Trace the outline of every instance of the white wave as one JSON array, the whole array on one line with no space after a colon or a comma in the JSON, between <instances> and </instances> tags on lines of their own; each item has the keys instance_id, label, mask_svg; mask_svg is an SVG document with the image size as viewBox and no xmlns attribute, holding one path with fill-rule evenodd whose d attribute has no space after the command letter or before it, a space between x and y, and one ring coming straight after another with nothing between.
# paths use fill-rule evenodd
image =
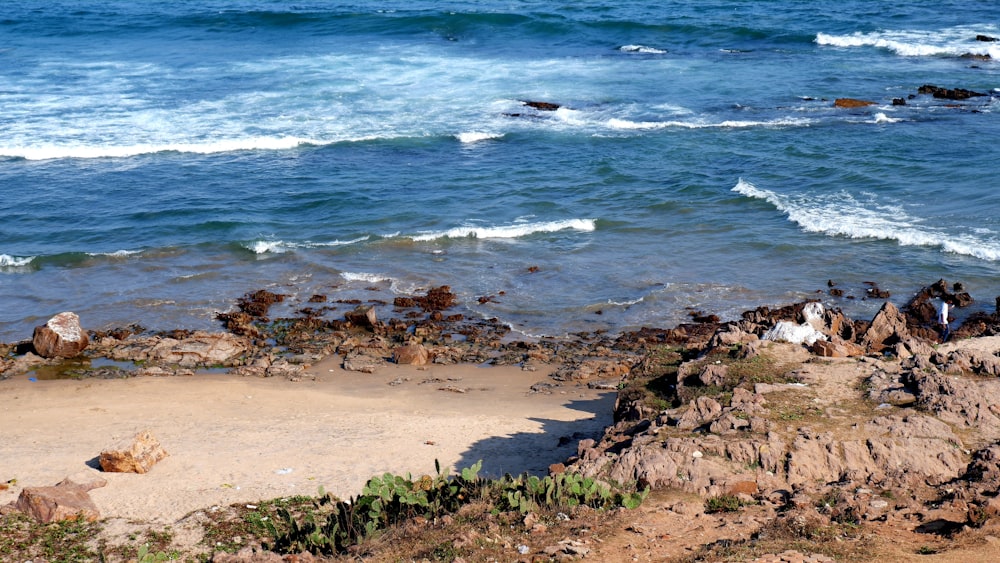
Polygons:
<instances>
[{"instance_id":1,"label":"white wave","mask_svg":"<svg viewBox=\"0 0 1000 563\"><path fill-rule=\"evenodd\" d=\"M277 253L282 253L286 252L291 248L282 241L262 241L256 241L245 246L248 249L256 254Z\"/></svg>"},{"instance_id":2,"label":"white wave","mask_svg":"<svg viewBox=\"0 0 1000 563\"><path fill-rule=\"evenodd\" d=\"M456 139L464 144L480 142L480 141L496 139L502 138L505 134L501 133L477 132L474 131L470 132L463 132L455 135Z\"/></svg>"},{"instance_id":3,"label":"white wave","mask_svg":"<svg viewBox=\"0 0 1000 563\"><path fill-rule=\"evenodd\" d=\"M888 116L882 112L877 112L874 117L874 123L878 124L887 123L897 123L903 120L899 118L893 118Z\"/></svg>"},{"instance_id":4,"label":"white wave","mask_svg":"<svg viewBox=\"0 0 1000 563\"><path fill-rule=\"evenodd\" d=\"M357 281L369 283L378 283L388 281L392 281L393 278L377 274L360 272L343 272L339 275L348 282Z\"/></svg>"},{"instance_id":5,"label":"white wave","mask_svg":"<svg viewBox=\"0 0 1000 563\"><path fill-rule=\"evenodd\" d=\"M123 158L146 154L152 154L164 152L172 152L202 154L255 150L282 150L310 144L322 144L324 142L296 137L251 137L243 139L220 140L203 142L122 145L118 146L67 145L19 146L0 146L0 156L23 158L29 160L44 160L68 158L84 159L101 158Z\"/></svg>"},{"instance_id":6,"label":"white wave","mask_svg":"<svg viewBox=\"0 0 1000 563\"><path fill-rule=\"evenodd\" d=\"M883 240L893 240L904 246L917 246L938 247L945 251L992 261L1000 260L1000 243L993 243L968 235L951 235L936 229L920 226L920 219L910 217L899 207L869 203L867 207L849 194L842 192L823 197L815 196L786 196L758 187L740 177L732 191L751 198L767 201L806 231L855 239L868 238Z\"/></svg>"},{"instance_id":7,"label":"white wave","mask_svg":"<svg viewBox=\"0 0 1000 563\"><path fill-rule=\"evenodd\" d=\"M355 244L369 240L370 236L364 236L344 241L338 240L323 242L317 242L309 241L296 243L294 242L263 240L257 241L244 246L248 249L258 254L271 253L282 253L302 248L306 249L313 248L334 247Z\"/></svg>"},{"instance_id":8,"label":"white wave","mask_svg":"<svg viewBox=\"0 0 1000 563\"><path fill-rule=\"evenodd\" d=\"M18 257L5 254L0 254L0 267L9 268L14 268L27 266L29 264L34 260L35 256L27 257Z\"/></svg>"},{"instance_id":9,"label":"white wave","mask_svg":"<svg viewBox=\"0 0 1000 563\"><path fill-rule=\"evenodd\" d=\"M118 251L102 253L86 253L90 256L94 257L103 256L107 257L120 258L140 254L142 253L142 251L136 250L118 250Z\"/></svg>"},{"instance_id":10,"label":"white wave","mask_svg":"<svg viewBox=\"0 0 1000 563\"><path fill-rule=\"evenodd\" d=\"M975 40L977 35L995 33L995 26L976 27L968 26L958 26L939 30L883 30L871 32L857 32L847 35L838 35L823 33L818 33L814 41L820 45L848 48L871 47L885 49L900 56L911 57L979 55L988 55L996 59L1000 54L1000 45Z\"/></svg>"},{"instance_id":11,"label":"white wave","mask_svg":"<svg viewBox=\"0 0 1000 563\"><path fill-rule=\"evenodd\" d=\"M652 54L667 54L666 50L659 49L643 45L634 44L619 46L619 51L631 53Z\"/></svg>"},{"instance_id":12,"label":"white wave","mask_svg":"<svg viewBox=\"0 0 1000 563\"><path fill-rule=\"evenodd\" d=\"M610 299L606 300L608 305L617 306L627 308L642 302L645 300L645 297L640 297L632 300L616 301Z\"/></svg>"},{"instance_id":13,"label":"white wave","mask_svg":"<svg viewBox=\"0 0 1000 563\"><path fill-rule=\"evenodd\" d=\"M592 219L571 219L569 220L519 224L489 227L477 226L463 226L439 232L428 232L410 237L413 241L423 242L446 238L508 239L531 235L535 233L554 232L569 229L586 232L596 230L596 221Z\"/></svg>"},{"instance_id":14,"label":"white wave","mask_svg":"<svg viewBox=\"0 0 1000 563\"><path fill-rule=\"evenodd\" d=\"M806 127L814 124L813 120L802 118L787 118L764 121L740 120L728 120L714 123L701 121L645 121L639 122L615 118L611 118L606 123L608 128L620 130L646 130L670 128L698 129L715 128L742 128L765 127Z\"/></svg>"}]
</instances>

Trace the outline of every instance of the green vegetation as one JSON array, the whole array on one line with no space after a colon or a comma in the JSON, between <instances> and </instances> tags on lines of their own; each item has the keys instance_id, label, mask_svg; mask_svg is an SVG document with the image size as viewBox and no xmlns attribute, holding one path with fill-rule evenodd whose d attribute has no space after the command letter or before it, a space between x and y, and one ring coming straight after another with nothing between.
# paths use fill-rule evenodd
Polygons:
<instances>
[{"instance_id":1,"label":"green vegetation","mask_svg":"<svg viewBox=\"0 0 1000 563\"><path fill-rule=\"evenodd\" d=\"M642 502L648 492L615 490L592 479L572 474L564 474L542 478L524 475L517 477L508 475L496 480L481 479L478 475L482 461L450 477L439 470L435 477L425 475L415 480L411 477L388 474L370 479L359 496L347 501L341 501L325 495L294 512L285 508L278 509L276 518L263 522L272 541L267 543L268 549L281 553L310 552L316 554L344 553L349 548L402 521L414 518L431 519L454 513L472 501L484 501L493 506L495 512L513 511L525 514L541 507L550 508L584 506L599 509L620 507L635 508Z\"/></svg>"},{"instance_id":2,"label":"green vegetation","mask_svg":"<svg viewBox=\"0 0 1000 563\"><path fill-rule=\"evenodd\" d=\"M710 514L725 512L737 512L740 508L751 503L741 500L737 495L729 494L725 494L710 498L705 501L705 513Z\"/></svg>"},{"instance_id":3,"label":"green vegetation","mask_svg":"<svg viewBox=\"0 0 1000 563\"><path fill-rule=\"evenodd\" d=\"M4 561L41 559L68 563L97 561L100 556L87 542L101 529L101 524L89 522L82 518L47 524L39 524L27 515L16 513L0 518L0 560Z\"/></svg>"}]
</instances>

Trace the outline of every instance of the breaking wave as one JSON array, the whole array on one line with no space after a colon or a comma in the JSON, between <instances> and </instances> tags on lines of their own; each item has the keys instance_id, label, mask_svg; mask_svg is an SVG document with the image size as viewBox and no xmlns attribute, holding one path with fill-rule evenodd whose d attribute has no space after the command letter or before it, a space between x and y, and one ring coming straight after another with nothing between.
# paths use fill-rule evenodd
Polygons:
<instances>
[{"instance_id":1,"label":"breaking wave","mask_svg":"<svg viewBox=\"0 0 1000 563\"><path fill-rule=\"evenodd\" d=\"M588 232L596 230L596 221L592 219L571 219L569 220L519 224L500 226L462 226L443 231L428 232L407 237L415 241L424 242L447 238L512 239L539 233L546 233L567 230Z\"/></svg>"},{"instance_id":2,"label":"breaking wave","mask_svg":"<svg viewBox=\"0 0 1000 563\"><path fill-rule=\"evenodd\" d=\"M869 203L868 207L846 192L840 192L824 196L809 195L789 196L760 188L740 177L732 191L750 198L768 202L807 232L818 233L855 239L866 238L895 241L902 246L921 246L941 248L945 252L966 255L985 260L995 261L1000 260L1000 243L987 241L970 235L955 235L920 225L921 219L909 216L899 207Z\"/></svg>"},{"instance_id":3,"label":"breaking wave","mask_svg":"<svg viewBox=\"0 0 1000 563\"><path fill-rule=\"evenodd\" d=\"M935 31L931 30L883 30L871 32L857 32L846 35L818 33L814 41L820 45L846 48L871 47L885 49L897 55L908 57L953 56L975 55L995 58L1000 57L1000 46L992 42L977 41L977 36L997 33L994 25L980 27L960 26Z\"/></svg>"}]
</instances>

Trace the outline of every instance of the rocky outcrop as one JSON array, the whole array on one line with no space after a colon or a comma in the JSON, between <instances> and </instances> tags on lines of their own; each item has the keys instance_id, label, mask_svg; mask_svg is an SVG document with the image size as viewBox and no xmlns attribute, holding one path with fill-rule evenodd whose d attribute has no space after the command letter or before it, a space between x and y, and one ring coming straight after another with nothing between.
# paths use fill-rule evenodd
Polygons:
<instances>
[{"instance_id":1,"label":"rocky outcrop","mask_svg":"<svg viewBox=\"0 0 1000 563\"><path fill-rule=\"evenodd\" d=\"M67 358L78 356L86 349L89 343L88 334L81 328L79 316L71 312L63 312L51 318L46 324L35 328L32 343L37 354L44 358L54 358L58 357Z\"/></svg>"},{"instance_id":2,"label":"rocky outcrop","mask_svg":"<svg viewBox=\"0 0 1000 563\"><path fill-rule=\"evenodd\" d=\"M345 314L345 319L353 326L371 330L378 326L378 322L375 311L373 306L369 305L362 305L357 307L352 311Z\"/></svg>"},{"instance_id":3,"label":"rocky outcrop","mask_svg":"<svg viewBox=\"0 0 1000 563\"><path fill-rule=\"evenodd\" d=\"M342 366L345 370L369 374L374 373L380 368L385 366L386 362L382 357L374 356L365 353L357 352L350 352L345 358Z\"/></svg>"},{"instance_id":4,"label":"rocky outcrop","mask_svg":"<svg viewBox=\"0 0 1000 563\"><path fill-rule=\"evenodd\" d=\"M872 101L849 98L837 98L834 102L834 106L840 108L857 108L877 105L877 103Z\"/></svg>"},{"instance_id":5,"label":"rocky outcrop","mask_svg":"<svg viewBox=\"0 0 1000 563\"><path fill-rule=\"evenodd\" d=\"M15 509L25 513L41 523L48 523L81 518L92 522L100 519L100 514L89 494L90 490L105 486L107 481L96 475L83 474L66 478L55 486L41 487L25 487L14 504Z\"/></svg>"},{"instance_id":6,"label":"rocky outcrop","mask_svg":"<svg viewBox=\"0 0 1000 563\"><path fill-rule=\"evenodd\" d=\"M241 363L240 358L251 350L251 344L246 338L232 334L203 332L199 331L180 339L160 336L130 338L108 349L108 356L115 360L172 364L184 367L233 366Z\"/></svg>"},{"instance_id":7,"label":"rocky outcrop","mask_svg":"<svg viewBox=\"0 0 1000 563\"><path fill-rule=\"evenodd\" d=\"M973 97L984 97L989 95L985 93L982 93L960 88L956 88L952 89L940 87L933 85L926 84L918 88L918 94L929 94L938 99L944 99L956 101L966 100Z\"/></svg>"},{"instance_id":8,"label":"rocky outcrop","mask_svg":"<svg viewBox=\"0 0 1000 563\"><path fill-rule=\"evenodd\" d=\"M138 432L132 439L124 440L100 452L99 461L102 470L106 472L133 473L145 474L158 462L169 456L149 430Z\"/></svg>"},{"instance_id":9,"label":"rocky outcrop","mask_svg":"<svg viewBox=\"0 0 1000 563\"><path fill-rule=\"evenodd\" d=\"M907 338L909 334L905 318L896 306L890 302L886 302L874 318L862 337L859 345L869 354L878 354Z\"/></svg>"},{"instance_id":10,"label":"rocky outcrop","mask_svg":"<svg viewBox=\"0 0 1000 563\"><path fill-rule=\"evenodd\" d=\"M410 344L398 347L393 352L393 359L397 364L404 365L413 365L420 366L425 365L430 361L430 356L427 348L420 344Z\"/></svg>"}]
</instances>

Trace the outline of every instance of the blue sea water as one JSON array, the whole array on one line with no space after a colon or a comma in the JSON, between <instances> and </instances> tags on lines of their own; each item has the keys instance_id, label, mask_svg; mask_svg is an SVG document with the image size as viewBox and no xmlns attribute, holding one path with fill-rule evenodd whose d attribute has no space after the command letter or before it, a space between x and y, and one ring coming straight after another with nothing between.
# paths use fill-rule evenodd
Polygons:
<instances>
[{"instance_id":1,"label":"blue sea water","mask_svg":"<svg viewBox=\"0 0 1000 563\"><path fill-rule=\"evenodd\" d=\"M817 297L860 318L870 316L883 302L865 298L866 281L877 283L898 301L939 278L962 282L987 311L1000 291L1000 191L997 186L1000 123L1000 42L977 41L977 35L1000 37L1000 17L993 3L919 0L889 5L858 1L548 2L525 0L419 2L27 0L0 9L0 342L29 338L33 327L59 311L75 310L89 329L139 322L150 329L206 328L244 292L265 288L289 295L287 313L316 293L338 300L384 301L446 283L457 292L468 314L499 318L525 336L674 325L698 310L734 319L744 309ZM988 94L956 103L916 94L924 83ZM876 102L857 110L833 107L841 96ZM525 100L560 104L555 112L526 107ZM828 279L855 299L827 295Z\"/></svg>"}]
</instances>

